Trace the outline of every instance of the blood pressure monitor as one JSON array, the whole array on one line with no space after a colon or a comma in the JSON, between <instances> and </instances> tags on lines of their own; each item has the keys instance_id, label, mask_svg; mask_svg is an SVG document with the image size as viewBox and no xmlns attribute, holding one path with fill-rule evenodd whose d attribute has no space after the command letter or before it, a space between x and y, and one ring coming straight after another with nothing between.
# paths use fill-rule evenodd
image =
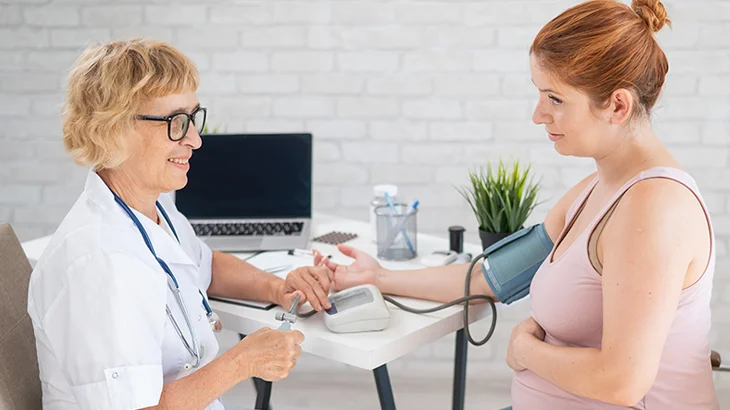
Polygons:
<instances>
[{"instance_id":1,"label":"blood pressure monitor","mask_svg":"<svg viewBox=\"0 0 730 410\"><path fill-rule=\"evenodd\" d=\"M347 289L330 296L329 300L332 307L324 312L324 323L328 329L336 333L348 333L374 331L380 331L387 327L390 317L390 313L380 292L374 285L366 284Z\"/></svg>"}]
</instances>

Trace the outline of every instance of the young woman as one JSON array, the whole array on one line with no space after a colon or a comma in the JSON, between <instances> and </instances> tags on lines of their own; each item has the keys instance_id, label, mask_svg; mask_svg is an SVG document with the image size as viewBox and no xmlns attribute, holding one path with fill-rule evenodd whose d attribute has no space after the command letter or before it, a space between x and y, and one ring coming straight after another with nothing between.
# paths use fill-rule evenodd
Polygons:
<instances>
[{"instance_id":1,"label":"young woman","mask_svg":"<svg viewBox=\"0 0 730 410\"><path fill-rule=\"evenodd\" d=\"M652 130L650 115L662 89L668 69L667 58L652 35L669 22L664 6L657 0L634 0L631 7L613 0L595 0L568 9L541 29L530 48L532 79L540 95L532 120L546 129L547 137L561 155L594 158L598 170L570 189L548 214L543 224L555 245L531 281L532 316L513 329L507 361L515 373L512 389L514 410L703 409L718 409L709 360L710 301L715 264L715 246L710 217L694 180L679 165ZM383 292L444 302L462 297L465 266L450 266L414 271L385 271L370 255L343 245L339 250L356 260L349 266L330 264L336 290L367 282L376 284ZM474 271L471 294L495 295L488 278Z\"/></svg>"}]
</instances>

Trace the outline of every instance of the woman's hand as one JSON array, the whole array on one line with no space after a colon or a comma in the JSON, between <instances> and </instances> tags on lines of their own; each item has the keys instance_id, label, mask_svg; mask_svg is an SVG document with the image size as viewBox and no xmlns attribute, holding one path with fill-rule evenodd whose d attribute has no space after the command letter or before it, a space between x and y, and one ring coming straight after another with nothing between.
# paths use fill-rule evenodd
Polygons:
<instances>
[{"instance_id":1,"label":"woman's hand","mask_svg":"<svg viewBox=\"0 0 730 410\"><path fill-rule=\"evenodd\" d=\"M539 324L531 317L516 326L512 332L507 355L507 363L509 367L516 371L522 371L527 369L523 359L524 355L522 353L526 339L532 338L543 341L545 337L545 332Z\"/></svg>"},{"instance_id":2,"label":"woman's hand","mask_svg":"<svg viewBox=\"0 0 730 410\"><path fill-rule=\"evenodd\" d=\"M328 299L328 295L331 285L331 280L332 272L325 265L312 267L301 267L289 273L278 293L277 303L285 309L289 310L297 294L301 296L300 306L305 302L309 302L313 309L319 312L325 309L329 309L331 305Z\"/></svg>"},{"instance_id":3,"label":"woman's hand","mask_svg":"<svg viewBox=\"0 0 730 410\"><path fill-rule=\"evenodd\" d=\"M240 351L240 362L249 377L257 377L269 381L278 381L287 377L291 369L295 366L297 359L302 353L300 345L304 340L304 336L298 329L284 332L265 327L247 336L234 347Z\"/></svg>"},{"instance_id":4,"label":"woman's hand","mask_svg":"<svg viewBox=\"0 0 730 410\"><path fill-rule=\"evenodd\" d=\"M337 291L364 284L371 284L376 285L377 273L383 270L380 264L371 256L365 252L346 245L340 244L337 249L345 255L356 260L350 265L341 265L331 261L316 250L314 250L314 264L319 265L323 260L327 267L333 274L332 278L333 289Z\"/></svg>"}]
</instances>

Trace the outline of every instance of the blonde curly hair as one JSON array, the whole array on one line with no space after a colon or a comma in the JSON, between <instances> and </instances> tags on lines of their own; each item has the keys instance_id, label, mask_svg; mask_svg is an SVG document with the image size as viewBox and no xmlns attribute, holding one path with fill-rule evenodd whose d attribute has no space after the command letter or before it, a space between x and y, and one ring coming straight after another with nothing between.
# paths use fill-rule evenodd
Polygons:
<instances>
[{"instance_id":1,"label":"blonde curly hair","mask_svg":"<svg viewBox=\"0 0 730 410\"><path fill-rule=\"evenodd\" d=\"M134 123L140 107L146 100L170 94L197 90L199 79L198 69L192 61L171 45L160 41L140 38L129 39L88 47L75 63L69 75L66 99L63 108L63 138L65 147L77 164L97 170L117 167L129 157L128 136L134 132Z\"/></svg>"}]
</instances>

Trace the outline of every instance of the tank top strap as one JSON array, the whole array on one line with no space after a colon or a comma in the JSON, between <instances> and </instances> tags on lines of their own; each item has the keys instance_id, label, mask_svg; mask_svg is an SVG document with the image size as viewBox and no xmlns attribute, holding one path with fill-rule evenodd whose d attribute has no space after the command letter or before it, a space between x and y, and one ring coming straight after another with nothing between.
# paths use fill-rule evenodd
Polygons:
<instances>
[{"instance_id":1,"label":"tank top strap","mask_svg":"<svg viewBox=\"0 0 730 410\"><path fill-rule=\"evenodd\" d=\"M578 196L573 202L566 213L565 220L565 225L567 226L584 203L586 199L590 194L593 190L598 182L598 176L596 176L588 185Z\"/></svg>"},{"instance_id":2,"label":"tank top strap","mask_svg":"<svg viewBox=\"0 0 730 410\"><path fill-rule=\"evenodd\" d=\"M653 167L639 173L630 179L619 189L612 196L596 215L589 225L587 231L592 232L596 226L621 198L627 191L637 183L648 179L659 178L664 178L676 181L687 187L698 199L708 219L709 215L696 183L694 179L687 173L681 169L669 167Z\"/></svg>"}]
</instances>

